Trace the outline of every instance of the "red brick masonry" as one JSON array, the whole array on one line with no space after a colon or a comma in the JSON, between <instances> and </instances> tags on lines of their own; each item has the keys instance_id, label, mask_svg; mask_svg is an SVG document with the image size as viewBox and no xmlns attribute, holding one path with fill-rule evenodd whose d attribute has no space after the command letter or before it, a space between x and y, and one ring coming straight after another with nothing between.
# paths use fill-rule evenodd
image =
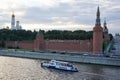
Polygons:
<instances>
[{"instance_id":1,"label":"red brick masonry","mask_svg":"<svg viewBox=\"0 0 120 80\"><path fill-rule=\"evenodd\" d=\"M33 42L23 41L6 41L5 44L6 47L17 47L25 49L33 49L34 47L34 43Z\"/></svg>"},{"instance_id":2,"label":"red brick masonry","mask_svg":"<svg viewBox=\"0 0 120 80\"><path fill-rule=\"evenodd\" d=\"M25 49L40 50L48 50L63 51L71 51L80 52L78 51L87 52L92 52L92 40L44 40L44 38L42 37L37 36L34 42L22 41L6 41L5 43L7 48L8 47L17 47Z\"/></svg>"}]
</instances>

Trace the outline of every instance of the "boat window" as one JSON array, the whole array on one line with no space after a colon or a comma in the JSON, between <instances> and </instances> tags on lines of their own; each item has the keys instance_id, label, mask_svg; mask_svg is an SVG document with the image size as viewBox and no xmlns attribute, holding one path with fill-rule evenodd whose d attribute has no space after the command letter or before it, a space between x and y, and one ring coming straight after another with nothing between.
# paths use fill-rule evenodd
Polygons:
<instances>
[{"instance_id":1,"label":"boat window","mask_svg":"<svg viewBox=\"0 0 120 80\"><path fill-rule=\"evenodd\" d=\"M67 64L61 63L62 66L67 66L72 67L72 65L71 64Z\"/></svg>"},{"instance_id":2,"label":"boat window","mask_svg":"<svg viewBox=\"0 0 120 80\"><path fill-rule=\"evenodd\" d=\"M72 67L72 65L70 64L68 64L66 65Z\"/></svg>"}]
</instances>

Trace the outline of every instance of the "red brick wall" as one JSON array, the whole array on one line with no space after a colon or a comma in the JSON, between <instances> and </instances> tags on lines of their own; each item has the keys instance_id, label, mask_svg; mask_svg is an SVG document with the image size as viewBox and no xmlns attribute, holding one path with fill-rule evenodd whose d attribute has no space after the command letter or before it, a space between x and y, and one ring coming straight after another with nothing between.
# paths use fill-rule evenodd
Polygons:
<instances>
[{"instance_id":1,"label":"red brick wall","mask_svg":"<svg viewBox=\"0 0 120 80\"><path fill-rule=\"evenodd\" d=\"M6 41L5 43L5 47L15 47L15 41Z\"/></svg>"},{"instance_id":2,"label":"red brick wall","mask_svg":"<svg viewBox=\"0 0 120 80\"><path fill-rule=\"evenodd\" d=\"M95 26L93 29L93 53L98 54L102 53L103 51L103 30L101 26Z\"/></svg>"},{"instance_id":3,"label":"red brick wall","mask_svg":"<svg viewBox=\"0 0 120 80\"><path fill-rule=\"evenodd\" d=\"M23 41L6 41L5 44L6 47L17 47L25 49L33 49L34 43L35 42Z\"/></svg>"},{"instance_id":4,"label":"red brick wall","mask_svg":"<svg viewBox=\"0 0 120 80\"><path fill-rule=\"evenodd\" d=\"M88 52L92 52L92 40L45 40L45 44L41 44L46 47L45 48L46 50L50 50L63 51L73 51L78 52L76 51ZM10 47L9 46L13 47L18 46L19 48L30 49L35 49L35 44L39 44L35 42L37 41L32 42L24 41L16 41L18 42L12 41L6 41L6 47ZM38 48L42 48L42 49L44 48L40 47Z\"/></svg>"},{"instance_id":5,"label":"red brick wall","mask_svg":"<svg viewBox=\"0 0 120 80\"><path fill-rule=\"evenodd\" d=\"M48 50L52 50L65 51L77 51L90 52L92 51L92 41L90 40L47 40L45 41L46 45L46 49Z\"/></svg>"},{"instance_id":6,"label":"red brick wall","mask_svg":"<svg viewBox=\"0 0 120 80\"><path fill-rule=\"evenodd\" d=\"M34 47L34 42L23 41L19 41L18 44L19 48L28 49L33 49Z\"/></svg>"},{"instance_id":7,"label":"red brick wall","mask_svg":"<svg viewBox=\"0 0 120 80\"><path fill-rule=\"evenodd\" d=\"M36 36L36 39L34 41L34 50L44 50L45 48L45 43L44 36Z\"/></svg>"}]
</instances>

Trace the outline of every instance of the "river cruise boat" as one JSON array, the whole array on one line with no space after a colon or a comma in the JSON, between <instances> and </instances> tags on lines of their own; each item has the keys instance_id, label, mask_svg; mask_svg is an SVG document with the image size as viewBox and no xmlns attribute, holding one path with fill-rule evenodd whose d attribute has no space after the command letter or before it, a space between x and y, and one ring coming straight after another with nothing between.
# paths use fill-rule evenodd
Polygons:
<instances>
[{"instance_id":1,"label":"river cruise boat","mask_svg":"<svg viewBox=\"0 0 120 80\"><path fill-rule=\"evenodd\" d=\"M59 70L69 71L74 72L78 72L77 68L76 68L72 65L67 62L58 61L54 60L50 60L52 61L46 62L41 63L41 67L45 67Z\"/></svg>"}]
</instances>

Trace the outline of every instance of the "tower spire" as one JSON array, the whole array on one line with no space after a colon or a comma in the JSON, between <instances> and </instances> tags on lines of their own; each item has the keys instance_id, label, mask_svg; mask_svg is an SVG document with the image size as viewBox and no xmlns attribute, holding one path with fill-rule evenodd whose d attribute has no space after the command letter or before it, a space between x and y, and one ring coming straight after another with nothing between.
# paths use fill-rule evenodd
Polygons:
<instances>
[{"instance_id":1,"label":"tower spire","mask_svg":"<svg viewBox=\"0 0 120 80\"><path fill-rule=\"evenodd\" d=\"M108 30L107 26L106 19L104 19L103 30L104 30L104 34L108 34Z\"/></svg>"},{"instance_id":2,"label":"tower spire","mask_svg":"<svg viewBox=\"0 0 120 80\"><path fill-rule=\"evenodd\" d=\"M97 12L97 16L100 16L99 6L98 5Z\"/></svg>"},{"instance_id":3,"label":"tower spire","mask_svg":"<svg viewBox=\"0 0 120 80\"><path fill-rule=\"evenodd\" d=\"M96 20L96 24L94 25L98 25L101 26L100 18L100 14L99 5L97 9Z\"/></svg>"},{"instance_id":4,"label":"tower spire","mask_svg":"<svg viewBox=\"0 0 120 80\"><path fill-rule=\"evenodd\" d=\"M106 30L107 28L106 17L104 20L104 25L103 25Z\"/></svg>"}]
</instances>

